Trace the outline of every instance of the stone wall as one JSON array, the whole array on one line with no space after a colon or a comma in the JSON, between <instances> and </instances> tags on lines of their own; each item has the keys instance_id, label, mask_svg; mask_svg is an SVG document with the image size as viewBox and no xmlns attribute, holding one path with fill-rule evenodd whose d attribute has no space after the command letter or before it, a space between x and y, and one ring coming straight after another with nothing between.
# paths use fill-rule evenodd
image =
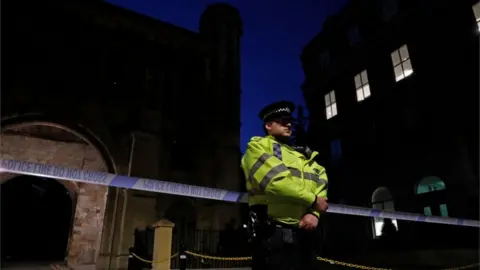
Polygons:
<instances>
[{"instance_id":1,"label":"stone wall","mask_svg":"<svg viewBox=\"0 0 480 270\"><path fill-rule=\"evenodd\" d=\"M76 201L74 222L68 245L68 265L90 265L95 264L99 251L102 235L103 223L105 212L107 191L107 187L103 186L80 183L75 183L68 181L60 181L74 197ZM66 167L98 171L106 171L105 163L95 149L87 144L77 143L67 143L19 135L12 135L2 134L0 138L1 145L0 150L0 157L3 159L14 159L18 160L53 164ZM9 177L4 177L3 181L11 180L13 175Z\"/></svg>"},{"instance_id":2,"label":"stone wall","mask_svg":"<svg viewBox=\"0 0 480 270\"><path fill-rule=\"evenodd\" d=\"M96 267L100 269L111 267L115 269L127 267L128 257L122 255L128 254L128 248L134 246L134 229L142 229L153 224L171 206L178 208L177 202L187 198L168 195L163 195L147 192L119 189L111 187L59 180L71 194L75 207L74 211L75 215L69 239L67 263L74 268L88 269ZM54 140L14 134L1 134L0 158L12 159L51 164L72 168L96 171L106 171L105 162L93 147L85 143L75 142L62 142ZM221 229L233 217L238 217L238 204L213 202L208 200L196 199L189 213L193 220L197 220L197 229ZM150 140L146 141L140 135L137 140L132 171L132 175L182 182L174 177L168 179L162 175L166 170L163 165L160 157L145 151L146 148L156 149ZM0 175L0 183L10 180L14 181L15 174L5 173ZM128 174L128 169L124 166L118 166L118 174ZM145 156L150 157L149 162L144 163ZM213 186L211 182L198 184Z\"/></svg>"}]
</instances>

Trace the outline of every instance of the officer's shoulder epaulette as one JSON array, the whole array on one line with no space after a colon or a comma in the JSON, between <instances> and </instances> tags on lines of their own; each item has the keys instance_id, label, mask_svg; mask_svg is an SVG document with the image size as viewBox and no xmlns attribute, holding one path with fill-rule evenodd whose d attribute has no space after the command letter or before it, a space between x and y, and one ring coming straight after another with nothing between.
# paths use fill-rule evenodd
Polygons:
<instances>
[{"instance_id":1,"label":"officer's shoulder epaulette","mask_svg":"<svg viewBox=\"0 0 480 270\"><path fill-rule=\"evenodd\" d=\"M258 142L264 139L265 139L265 137L259 136L255 136L251 138L250 141L251 142Z\"/></svg>"}]
</instances>

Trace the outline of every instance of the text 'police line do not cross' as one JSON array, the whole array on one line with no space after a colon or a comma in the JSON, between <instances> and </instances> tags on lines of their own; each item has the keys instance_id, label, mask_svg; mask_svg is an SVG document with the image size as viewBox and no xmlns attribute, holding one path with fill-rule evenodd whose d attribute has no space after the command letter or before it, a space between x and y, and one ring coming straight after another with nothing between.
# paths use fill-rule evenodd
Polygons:
<instances>
[{"instance_id":1,"label":"text 'police line do not cross'","mask_svg":"<svg viewBox=\"0 0 480 270\"><path fill-rule=\"evenodd\" d=\"M10 173L35 176L56 179L109 186L160 193L216 200L229 202L246 203L249 194L239 192L213 188L197 186L150 179L132 177L101 172L82 170L54 165L6 159L0 160L0 173ZM352 206L333 204L329 204L328 213L342 214L359 216L388 218L392 219L431 223L446 224L461 226L475 227L480 228L480 222L476 220L471 220L445 217L431 216L427 216L411 213L383 211L374 209Z\"/></svg>"}]
</instances>

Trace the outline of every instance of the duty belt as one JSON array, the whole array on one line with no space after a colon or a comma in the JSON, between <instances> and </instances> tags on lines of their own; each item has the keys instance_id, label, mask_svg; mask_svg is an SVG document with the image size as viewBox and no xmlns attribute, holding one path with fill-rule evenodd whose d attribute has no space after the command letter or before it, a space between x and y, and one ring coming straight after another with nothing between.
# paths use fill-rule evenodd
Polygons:
<instances>
[{"instance_id":1,"label":"duty belt","mask_svg":"<svg viewBox=\"0 0 480 270\"><path fill-rule=\"evenodd\" d=\"M268 209L267 205L259 204L261 205L254 205L250 207L248 225L247 224L247 229L249 237L249 241L250 240L257 238L259 232L263 231L268 230L268 227L270 227L272 223L268 216Z\"/></svg>"}]
</instances>

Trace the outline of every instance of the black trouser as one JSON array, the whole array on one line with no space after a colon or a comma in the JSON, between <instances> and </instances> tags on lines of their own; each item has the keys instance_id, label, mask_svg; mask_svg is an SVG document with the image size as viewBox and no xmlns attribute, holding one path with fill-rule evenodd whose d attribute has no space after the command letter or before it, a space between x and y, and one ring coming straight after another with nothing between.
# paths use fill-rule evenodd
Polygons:
<instances>
[{"instance_id":1,"label":"black trouser","mask_svg":"<svg viewBox=\"0 0 480 270\"><path fill-rule=\"evenodd\" d=\"M309 232L299 229L285 227L277 225L274 225L267 229L258 232L258 238L253 241L253 247L252 270L311 270L316 269L316 253L317 249L315 243L318 239L315 232Z\"/></svg>"}]
</instances>

